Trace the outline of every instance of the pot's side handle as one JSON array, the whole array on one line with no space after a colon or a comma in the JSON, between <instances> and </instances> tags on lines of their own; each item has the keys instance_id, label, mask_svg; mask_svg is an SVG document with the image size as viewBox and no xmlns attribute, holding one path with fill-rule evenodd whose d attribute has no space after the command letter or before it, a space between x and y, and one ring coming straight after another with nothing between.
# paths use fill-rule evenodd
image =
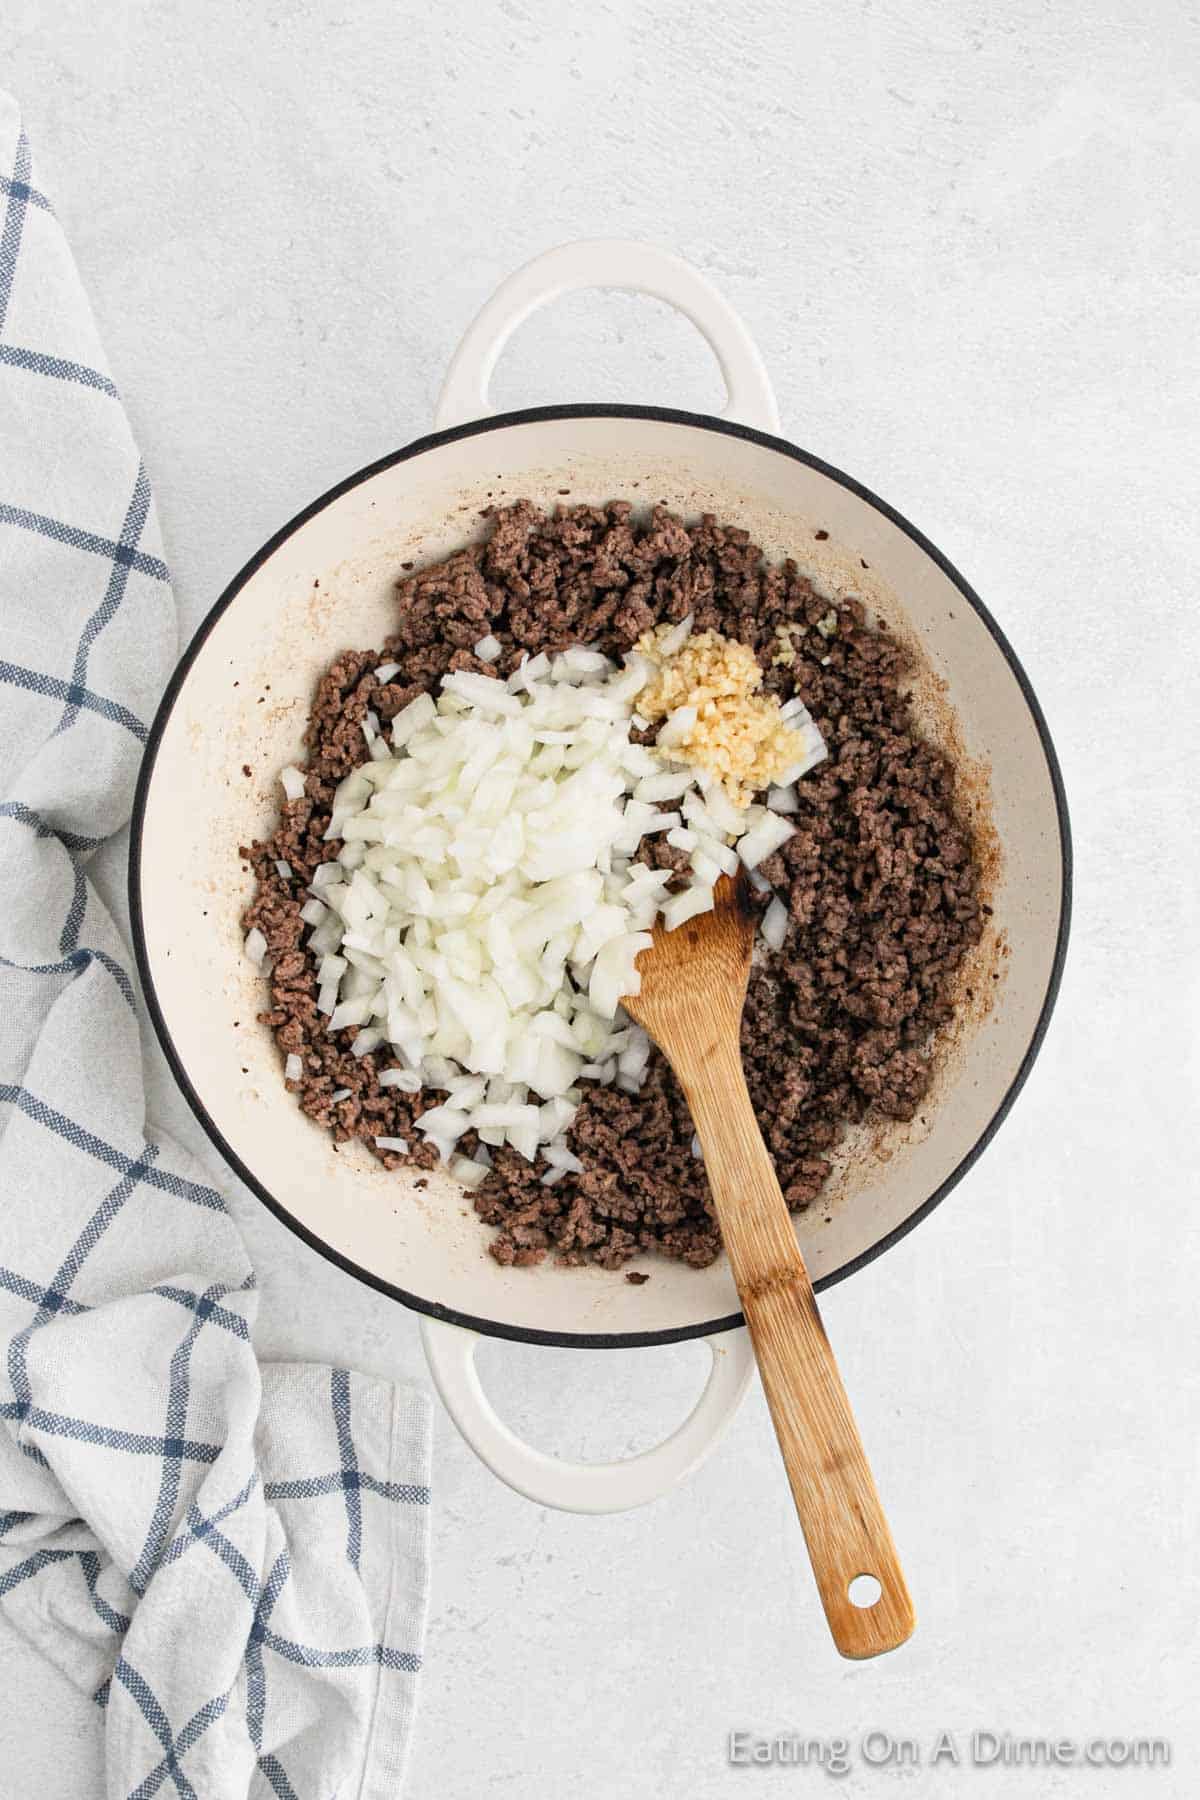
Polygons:
<instances>
[{"instance_id":1,"label":"pot's side handle","mask_svg":"<svg viewBox=\"0 0 1200 1800\"><path fill-rule=\"evenodd\" d=\"M564 244L543 253L507 278L479 312L459 344L447 372L434 418L438 430L482 417L489 413L488 387L499 356L515 329L537 308L570 291L592 287L622 288L657 297L686 315L706 339L719 364L728 394L724 417L773 433L779 432L779 417L773 389L755 342L737 313L703 275L677 255L653 245L617 239L596 239Z\"/></svg>"},{"instance_id":2,"label":"pot's side handle","mask_svg":"<svg viewBox=\"0 0 1200 1800\"><path fill-rule=\"evenodd\" d=\"M475 1363L478 1334L425 1316L421 1321L423 1345L435 1386L459 1431L478 1456L502 1481L537 1504L577 1513L600 1514L632 1509L658 1498L699 1466L718 1440L738 1407L755 1364L753 1352L744 1328L705 1339L713 1360L707 1383L693 1411L670 1437L647 1451L624 1461L586 1464L568 1463L524 1443L496 1414L483 1390Z\"/></svg>"}]
</instances>

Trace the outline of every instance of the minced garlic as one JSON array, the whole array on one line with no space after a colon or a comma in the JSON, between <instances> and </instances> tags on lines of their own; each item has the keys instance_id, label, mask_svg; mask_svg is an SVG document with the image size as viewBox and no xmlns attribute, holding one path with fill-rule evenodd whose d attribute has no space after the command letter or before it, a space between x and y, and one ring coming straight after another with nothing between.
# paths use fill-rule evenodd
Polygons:
<instances>
[{"instance_id":1,"label":"minced garlic","mask_svg":"<svg viewBox=\"0 0 1200 1800\"><path fill-rule=\"evenodd\" d=\"M804 622L786 622L777 626L775 632L778 648L772 659L772 666L790 667L794 665L796 657L795 637L806 635L808 627Z\"/></svg>"},{"instance_id":2,"label":"minced garlic","mask_svg":"<svg viewBox=\"0 0 1200 1800\"><path fill-rule=\"evenodd\" d=\"M695 720L687 723L687 711L672 725L671 754L715 774L735 806L744 807L759 792L800 759L804 750L804 738L781 718L778 698L760 693L764 673L751 647L711 630L693 634L674 653L663 657L660 645L676 628L663 625L642 635L636 648L654 664L657 671L636 698L638 711L650 724L690 709Z\"/></svg>"}]
</instances>

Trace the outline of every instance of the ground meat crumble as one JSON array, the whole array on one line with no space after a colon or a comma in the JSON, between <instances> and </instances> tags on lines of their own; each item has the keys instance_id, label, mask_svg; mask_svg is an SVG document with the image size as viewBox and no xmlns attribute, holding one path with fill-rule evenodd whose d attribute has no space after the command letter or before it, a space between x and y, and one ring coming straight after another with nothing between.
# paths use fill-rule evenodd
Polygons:
<instances>
[{"instance_id":1,"label":"ground meat crumble","mask_svg":"<svg viewBox=\"0 0 1200 1800\"><path fill-rule=\"evenodd\" d=\"M951 1017L954 973L983 925L972 835L956 808L953 767L918 731L902 681L906 655L888 634L868 626L856 600L830 607L792 561L769 566L747 532L706 515L691 527L661 506L638 518L629 504L559 507L551 517L525 501L489 513L487 539L397 582L398 628L382 647L339 655L320 682L308 725L305 797L285 804L274 836L242 850L258 880L244 923L264 932L272 961L270 1025L282 1055L298 1054L304 1072L291 1086L306 1114L341 1141L362 1138L387 1168L436 1165L436 1152L413 1129L416 1118L443 1095L380 1089L378 1075L395 1060L386 1048L354 1059L355 1027L330 1035L316 1006L316 978L299 913L315 868L340 848L324 840L335 785L364 759L363 716L370 708L384 721L452 669L508 675L522 654L586 643L619 657L650 627L694 613L696 630L712 629L752 646L764 667L766 691L803 699L829 746L829 758L800 783L795 835L761 867L792 916L783 951L756 950L741 1039L749 1088L790 1209L805 1209L821 1190L845 1125L869 1113L908 1120L928 1089L936 1031ZM473 1203L495 1231L490 1253L503 1264L594 1262L614 1270L645 1249L703 1268L719 1254L720 1240L687 1106L665 1060L655 1051L638 1096L587 1083L569 1138L585 1169L545 1188L536 1165L503 1147ZM471 649L489 631L504 647L498 663L479 663ZM684 855L651 840L646 860L675 868ZM376 1135L409 1139L408 1157L375 1150ZM373 672L388 661L402 672L384 685ZM782 629L793 657L777 658Z\"/></svg>"}]
</instances>

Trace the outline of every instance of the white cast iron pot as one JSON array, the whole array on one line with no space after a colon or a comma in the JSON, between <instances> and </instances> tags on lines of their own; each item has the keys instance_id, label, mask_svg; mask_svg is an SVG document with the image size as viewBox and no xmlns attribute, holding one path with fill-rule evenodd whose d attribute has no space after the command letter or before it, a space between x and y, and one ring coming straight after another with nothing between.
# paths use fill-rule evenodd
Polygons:
<instances>
[{"instance_id":1,"label":"white cast iron pot","mask_svg":"<svg viewBox=\"0 0 1200 1800\"><path fill-rule=\"evenodd\" d=\"M449 1177L385 1172L360 1145L338 1151L285 1092L277 1048L255 1016L265 1005L261 982L244 957L239 919L251 886L237 846L268 832L277 804L276 772L297 758L315 679L338 650L381 642L391 627L400 565L438 559L481 530L480 509L509 499L652 502L743 524L771 558L790 554L833 594L855 593L924 654L915 699L929 734L953 747L988 862L994 918L964 982L971 987L927 1105L913 1124L852 1132L826 1199L796 1223L818 1288L844 1277L902 1236L946 1194L988 1143L1021 1086L1039 1046L1056 994L1068 929L1071 852L1061 778L1044 720L1025 675L995 622L956 571L913 527L854 481L780 439L772 386L744 325L704 278L676 257L645 245L592 241L552 250L509 278L481 311L451 362L432 433L353 475L305 509L251 560L212 609L178 667L153 725L131 831L130 901L137 954L151 1015L173 1071L199 1120L231 1166L288 1226L341 1267L420 1312L432 1378L462 1433L501 1478L539 1503L591 1513L629 1508L658 1496L702 1461L741 1400L753 1362L725 1261L701 1271L646 1257L644 1286L593 1268L502 1269L486 1252L486 1231ZM508 336L538 305L586 285L631 288L673 304L695 322L717 355L729 396L722 418L635 406L563 405L488 417L488 380ZM484 1396L472 1358L478 1333L577 1347L642 1346L702 1336L713 1354L709 1381L691 1417L662 1445L622 1463L572 1466L528 1447L501 1422Z\"/></svg>"}]
</instances>

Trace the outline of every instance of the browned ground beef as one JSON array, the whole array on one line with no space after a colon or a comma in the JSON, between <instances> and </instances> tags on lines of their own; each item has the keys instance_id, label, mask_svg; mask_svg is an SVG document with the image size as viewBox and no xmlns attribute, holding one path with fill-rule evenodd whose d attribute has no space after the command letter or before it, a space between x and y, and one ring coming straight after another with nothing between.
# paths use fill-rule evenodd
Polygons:
<instances>
[{"instance_id":1,"label":"browned ground beef","mask_svg":"<svg viewBox=\"0 0 1200 1800\"><path fill-rule=\"evenodd\" d=\"M507 675L522 653L583 643L621 654L649 626L694 612L697 629L714 628L755 648L772 692L801 696L826 738L830 758L801 782L796 835L763 866L793 920L782 952L759 955L750 983L741 1042L750 1090L790 1208L800 1211L820 1192L844 1126L868 1113L911 1118L929 1085L932 1037L952 1013L952 977L981 930L977 858L955 801L953 768L919 733L900 685L905 656L884 629L869 629L857 601L838 606L836 629L827 638L829 606L791 561L769 567L745 531L705 516L692 527L660 506L636 522L629 504L559 508L552 517L521 501L491 515L488 539L397 583L397 629L383 647L340 655L320 682L309 724L306 796L285 806L276 835L245 850L259 883L244 923L264 931L272 959L270 1024L282 1053L301 1056L304 1075L292 1086L304 1111L341 1141L399 1135L413 1143L410 1157L376 1152L387 1167L436 1162L412 1125L442 1094L410 1096L377 1083L392 1054L350 1055L355 1027L330 1036L316 1008L316 981L299 912L315 867L339 849L324 840L334 786L364 758L362 718L369 707L384 721L453 668ZM545 1188L534 1166L506 1147L474 1200L480 1218L498 1229L490 1251L501 1263L534 1264L546 1255L618 1269L638 1250L653 1249L701 1268L721 1248L702 1164L692 1156L693 1125L666 1062L655 1052L638 1096L587 1083L570 1137L585 1169ZM792 667L773 664L777 625L803 622ZM498 664L479 664L470 648L488 631L504 646ZM401 675L382 686L372 672L384 659L401 664ZM274 860L290 864L292 880L281 879Z\"/></svg>"}]
</instances>

